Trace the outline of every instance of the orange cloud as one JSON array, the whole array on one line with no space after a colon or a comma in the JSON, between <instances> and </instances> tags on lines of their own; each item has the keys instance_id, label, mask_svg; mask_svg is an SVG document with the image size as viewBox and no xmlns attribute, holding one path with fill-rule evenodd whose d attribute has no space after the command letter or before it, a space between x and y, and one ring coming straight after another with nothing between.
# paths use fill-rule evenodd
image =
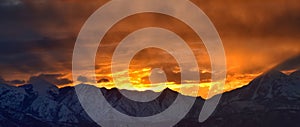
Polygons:
<instances>
[{"instance_id":1,"label":"orange cloud","mask_svg":"<svg viewBox=\"0 0 300 127\"><path fill-rule=\"evenodd\" d=\"M214 24L220 35L224 45L227 61L228 74L225 88L225 92L245 85L255 77L261 73L269 69L291 57L300 54L300 26L299 22L300 16L300 6L297 0L253 0L249 1L245 0L211 0L207 1L191 0L207 14ZM19 6L25 6L24 8L18 9L12 7L9 9L0 7L3 20L2 19L0 24L4 24L2 32L5 37L20 38L22 41L16 40L1 43L0 53L1 55L0 59L1 75L6 79L13 80L13 78L24 79L28 78L32 75L38 75L44 73L60 73L67 74L66 77L71 77L72 59L72 53L77 34L88 17L97 9L107 2L107 0L84 1L80 0L50 0L38 1L24 0ZM172 17L160 14L150 13L144 13L131 16L124 19L111 28L102 41L98 52L95 66L98 79L106 78L112 81L111 66L111 56L115 48L120 41L130 33L141 28L153 26L168 29L173 31L184 39L192 49L196 56L201 74L202 90L199 95L205 97L205 92L209 89L211 78L210 74L211 72L210 62L208 54L200 39L191 28L179 20ZM181 71L173 57L166 52L156 49L145 49L137 54L132 61L130 67L130 79L139 89L149 88L149 73L151 68L162 68L166 73L168 80L168 87L178 90L180 87L180 78ZM113 82L99 83L99 87L104 86L109 88L114 87ZM16 33L25 33L21 36L15 37ZM195 71L193 67L192 69L183 71ZM187 81L186 82L191 83L194 81ZM28 34L34 31L32 35Z\"/></svg>"}]
</instances>

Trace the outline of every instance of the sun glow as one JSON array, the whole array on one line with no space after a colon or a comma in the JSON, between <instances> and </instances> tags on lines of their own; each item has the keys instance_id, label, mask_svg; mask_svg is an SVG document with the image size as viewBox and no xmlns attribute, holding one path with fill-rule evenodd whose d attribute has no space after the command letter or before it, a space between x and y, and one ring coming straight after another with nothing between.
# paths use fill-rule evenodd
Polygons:
<instances>
[{"instance_id":1,"label":"sun glow","mask_svg":"<svg viewBox=\"0 0 300 127\"><path fill-rule=\"evenodd\" d=\"M223 88L219 87L220 82L211 82L206 80L204 81L200 81L200 84L193 83L196 81L184 81L184 83L177 83L174 81L163 82L159 83L151 84L149 77L151 73L152 68L144 68L139 70L135 69L129 69L128 72L128 77L117 77L127 72L125 71L119 72L113 75L117 76L115 79L112 78L112 74L106 75L101 74L97 75L99 80L100 79L104 77L109 78L109 82L101 82L97 83L97 87L104 87L109 89L114 88L130 90L138 91L142 91L151 90L156 92L160 92L165 89L169 88L175 91L179 92L184 95L194 96L195 95L200 96L203 98L209 98L215 95L226 91L230 91L248 84L253 78L259 75L260 74L239 75L229 76L228 75ZM189 92L183 92L179 90L182 88L186 88ZM207 96L209 91L213 92L212 93L211 96ZM116 79L119 84L120 85L115 85ZM209 72L205 70L201 71L206 73ZM125 83L122 82L124 82L129 79L129 82ZM197 91L197 94L193 93ZM178 73L181 71L177 71Z\"/></svg>"}]
</instances>

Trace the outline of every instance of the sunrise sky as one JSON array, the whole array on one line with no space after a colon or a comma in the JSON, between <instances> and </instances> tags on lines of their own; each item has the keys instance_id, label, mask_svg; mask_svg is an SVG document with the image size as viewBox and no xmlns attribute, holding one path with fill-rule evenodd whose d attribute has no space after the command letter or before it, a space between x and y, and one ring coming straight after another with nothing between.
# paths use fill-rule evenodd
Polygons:
<instances>
[{"instance_id":1,"label":"sunrise sky","mask_svg":"<svg viewBox=\"0 0 300 127\"><path fill-rule=\"evenodd\" d=\"M89 16L97 9L107 2L106 0L95 0L91 1L77 0L4 0L0 2L0 40L1 44L0 49L0 81L13 85L17 85L25 83L29 81L30 77L35 76L45 79L61 87L64 86L72 85L72 55L75 42L78 34L82 26ZM291 58L299 58L300 52L300 5L298 0L195 0L191 1L202 9L212 21L218 31L223 42L227 61L227 78L225 87L225 91L231 90L247 84L255 77L273 68ZM96 62L96 71L97 79L102 81L97 86L110 88L114 86L111 75L111 62L112 54L120 41L129 34L139 29L147 27L159 27L171 30L183 38L192 49L196 56L201 74L200 75L201 80L199 96L206 97L210 85L211 75L211 68L208 54L201 40L190 27L179 20L172 17L160 14L150 13L143 13L130 16L122 20L113 26L102 40L98 50ZM143 50L135 55L130 64L130 78L132 83L140 90L144 90L150 87L149 76L151 68L160 68L165 71L168 81L167 86L177 91L180 87L180 76L181 72L175 59L168 53L159 49L152 48ZM279 71L287 72L298 69L300 65L296 66L292 65L287 68L280 65ZM127 3L132 5L135 3ZM190 71L194 71L192 67ZM122 88L126 88L125 84Z\"/></svg>"}]
</instances>

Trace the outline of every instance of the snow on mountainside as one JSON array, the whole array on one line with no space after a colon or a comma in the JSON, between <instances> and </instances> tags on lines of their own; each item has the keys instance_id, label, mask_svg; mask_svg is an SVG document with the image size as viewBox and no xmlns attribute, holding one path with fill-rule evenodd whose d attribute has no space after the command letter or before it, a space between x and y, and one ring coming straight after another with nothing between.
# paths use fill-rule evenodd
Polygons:
<instances>
[{"instance_id":1,"label":"snow on mountainside","mask_svg":"<svg viewBox=\"0 0 300 127\"><path fill-rule=\"evenodd\" d=\"M34 81L33 80L33 84L28 84L18 87L11 86L4 84L0 84L0 114L5 118L1 119L0 122L0 126L6 127L11 126L67 126L82 125L98 126L85 114L78 115L77 111L84 111L78 104L73 106L69 104L74 104L74 101L79 103L75 94L70 94L65 97L74 96L70 102L65 102L56 100L61 98L60 96L59 89L54 85L46 81L40 80L42 79L38 79ZM9 119L10 122L4 122L7 121L2 119ZM79 109L73 109L77 107ZM86 117L80 117L84 115Z\"/></svg>"},{"instance_id":2,"label":"snow on mountainside","mask_svg":"<svg viewBox=\"0 0 300 127\"><path fill-rule=\"evenodd\" d=\"M259 126L264 127L282 127L284 126L295 127L300 125L300 121L298 120L300 117L300 77L295 75L298 71L291 75L286 75L278 71L271 71L258 77L251 82L246 86L223 94L222 98L217 108L212 117L207 120L202 126L209 127L209 126L234 127L238 127L242 126L247 127Z\"/></svg>"},{"instance_id":3,"label":"snow on mountainside","mask_svg":"<svg viewBox=\"0 0 300 127\"><path fill-rule=\"evenodd\" d=\"M291 127L300 125L300 97L300 70L289 75L286 75L278 71L271 71L256 78L246 86L229 92L224 93L214 113L208 120L203 123L198 123L198 117L204 102L202 98L198 97L190 112L175 126L182 127L191 127L195 126L210 127L238 127L242 126L247 127L259 126L268 127L276 127L287 126ZM88 127L99 126L91 120L79 103L74 87L67 87L59 89L52 84L44 80L38 79L32 79L30 83L19 87L10 86L5 84L0 84L0 126L7 127L12 127L17 126L22 127L33 126L58 127L56 126ZM109 90L101 87L102 93L111 105L120 112L133 116L137 116L141 117L154 115L163 111L170 106L177 96L184 96L166 88L157 99L149 102L138 102L132 101L125 97L116 89Z\"/></svg>"}]
</instances>

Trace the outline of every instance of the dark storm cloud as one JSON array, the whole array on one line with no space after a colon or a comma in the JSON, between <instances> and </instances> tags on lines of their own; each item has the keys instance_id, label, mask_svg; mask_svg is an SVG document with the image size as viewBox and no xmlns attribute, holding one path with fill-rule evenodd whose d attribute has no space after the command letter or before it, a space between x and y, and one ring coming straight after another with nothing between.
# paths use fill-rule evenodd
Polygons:
<instances>
[{"instance_id":1,"label":"dark storm cloud","mask_svg":"<svg viewBox=\"0 0 300 127\"><path fill-rule=\"evenodd\" d=\"M39 1L31 0L2 0L0 3L0 48L0 64L1 70L0 74L6 77L10 77L9 75L23 74L22 78L29 74L32 75L40 73L51 73L62 72L69 73L71 66L72 52L76 38L81 26L88 17L96 8L100 6L103 2L95 1L88 2L73 0L66 1L56 0L58 1L48 0Z\"/></svg>"},{"instance_id":2,"label":"dark storm cloud","mask_svg":"<svg viewBox=\"0 0 300 127\"><path fill-rule=\"evenodd\" d=\"M60 74L41 74L37 76L32 76L29 80L28 82L30 83L35 81L33 80L39 79L44 80L56 85L64 85L72 83L73 82L66 78L63 78L64 75Z\"/></svg>"},{"instance_id":3,"label":"dark storm cloud","mask_svg":"<svg viewBox=\"0 0 300 127\"><path fill-rule=\"evenodd\" d=\"M203 1L191 0L195 3L209 16L212 21L216 26L220 33L223 37L240 35L238 36L255 37L280 36L299 37L300 30L300 26L299 22L300 18L300 4L298 4L298 0L264 0L266 1L256 0L247 1L241 0L217 0Z\"/></svg>"},{"instance_id":4,"label":"dark storm cloud","mask_svg":"<svg viewBox=\"0 0 300 127\"><path fill-rule=\"evenodd\" d=\"M84 83L84 82L88 82L89 81L87 77L82 76L78 76L77 80Z\"/></svg>"},{"instance_id":5,"label":"dark storm cloud","mask_svg":"<svg viewBox=\"0 0 300 127\"><path fill-rule=\"evenodd\" d=\"M75 37L72 38L72 35L65 34L65 38L57 38L53 36L48 37L43 33L40 32L38 27L34 25L38 22L37 19L45 19L42 17L38 17L34 16L39 12L33 12L31 8L23 3L23 1L13 0L0 1L0 18L1 16L0 25L1 28L0 33L0 59L1 75L10 75L16 73L22 73L33 74L43 72L50 72L60 70L65 70L64 66L70 61L70 55L72 52L71 48L74 43ZM51 18L55 19L55 15ZM51 20L47 21L51 23ZM45 21L44 24L48 24Z\"/></svg>"},{"instance_id":6,"label":"dark storm cloud","mask_svg":"<svg viewBox=\"0 0 300 127\"><path fill-rule=\"evenodd\" d=\"M275 35L293 37L300 37L299 32L300 34L300 22L299 24L300 18L300 5L298 9L299 10L287 10L285 11L280 15L273 18L272 22L266 22L262 27L260 30L261 30L260 34L266 33L270 35ZM266 27L263 27L264 26Z\"/></svg>"},{"instance_id":7,"label":"dark storm cloud","mask_svg":"<svg viewBox=\"0 0 300 127\"><path fill-rule=\"evenodd\" d=\"M71 69L72 51L76 37L81 27L87 18L98 8L107 1L103 0L86 1L82 0L1 0L0 5L0 67L1 69L0 74L4 77L14 77L17 73L34 75L44 73L71 73ZM296 53L300 53L299 44L300 26L299 22L300 18L300 5L297 0L265 0L267 1L255 0L248 1L242 0L238 1L234 0L211 0L207 1L191 0L195 3L207 14L214 24L219 32L224 43L229 65L230 74L249 73L260 72L271 65ZM174 63L170 63L170 58L163 57L165 61L162 61L161 57L150 51L149 53L136 56L137 60L143 61L135 64L138 69L146 63L154 67L167 66L173 66ZM121 25L128 27L127 29L117 29L112 35L113 38L119 38L122 33L126 33L129 29L133 29L142 20L138 18L133 18L134 23L124 23ZM150 16L146 19L154 24L165 19L161 16ZM107 55L113 51L107 50L110 49L118 44L110 40L109 44L104 45L104 52L108 51ZM168 78L176 80L180 73L173 73L171 69L166 71L170 74ZM100 67L106 72L110 69L110 64L107 62ZM194 36L190 37L191 33L182 30L190 41L194 41ZM205 60L201 59L197 62L203 62L202 65L206 67L211 65ZM204 74L200 77L203 80L209 79L210 74ZM273 40L262 40L267 37L271 37ZM177 26L170 22L166 22L172 26ZM231 37L236 40L224 40ZM50 76L54 80L60 77ZM149 57L153 57L154 61L150 61ZM201 53L198 58L203 58ZM284 38L290 39L288 42ZM68 83L65 79L63 82ZM59 84L64 83L55 82Z\"/></svg>"},{"instance_id":8,"label":"dark storm cloud","mask_svg":"<svg viewBox=\"0 0 300 127\"><path fill-rule=\"evenodd\" d=\"M63 71L71 69L71 62L72 46L74 42L72 38L57 40L46 38L40 40L30 41L25 42L21 41L8 42L8 41L1 43L0 52L0 58L1 74L16 72L22 73L33 74L44 72Z\"/></svg>"},{"instance_id":9,"label":"dark storm cloud","mask_svg":"<svg viewBox=\"0 0 300 127\"><path fill-rule=\"evenodd\" d=\"M0 6L18 6L22 4L22 1L20 0L3 0L0 2Z\"/></svg>"}]
</instances>

